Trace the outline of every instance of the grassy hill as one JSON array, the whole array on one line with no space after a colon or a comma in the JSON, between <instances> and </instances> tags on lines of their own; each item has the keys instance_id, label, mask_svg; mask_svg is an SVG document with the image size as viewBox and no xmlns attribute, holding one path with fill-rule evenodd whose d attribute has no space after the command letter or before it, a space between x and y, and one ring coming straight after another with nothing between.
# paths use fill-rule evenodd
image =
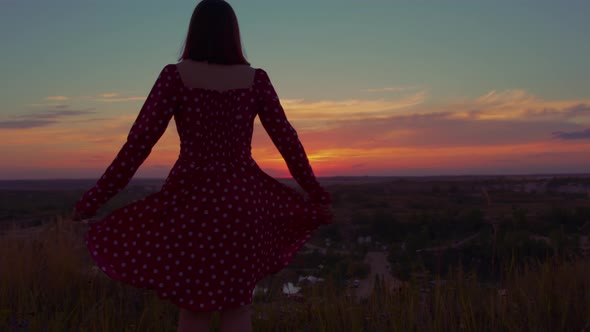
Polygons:
<instances>
[{"instance_id":1,"label":"grassy hill","mask_svg":"<svg viewBox=\"0 0 590 332\"><path fill-rule=\"evenodd\" d=\"M268 291L256 293L254 304L254 331L590 331L590 202L584 190L590 178L512 177L442 177L438 178L383 178L323 179L333 196L334 224L322 226L286 269L258 284ZM69 223L67 215L90 181L0 182L0 331L175 331L178 310L149 292L129 287L106 278L91 262L82 240L86 225ZM99 216L146 196L159 188L158 180L141 180L131 184L100 210ZM283 293L283 285L307 275L323 278L322 282L296 285L302 288L298 294L288 296ZM394 276L396 284L385 285ZM389 274L384 279L376 271ZM357 296L360 291L368 296Z\"/></svg>"}]
</instances>

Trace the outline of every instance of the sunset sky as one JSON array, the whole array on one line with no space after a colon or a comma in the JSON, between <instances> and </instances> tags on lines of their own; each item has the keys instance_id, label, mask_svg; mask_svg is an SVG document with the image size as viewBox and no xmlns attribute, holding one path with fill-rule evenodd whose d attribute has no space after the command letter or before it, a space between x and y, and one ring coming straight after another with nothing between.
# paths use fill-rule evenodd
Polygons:
<instances>
[{"instance_id":1,"label":"sunset sky","mask_svg":"<svg viewBox=\"0 0 590 332\"><path fill-rule=\"evenodd\" d=\"M265 69L271 78L289 118L305 146L317 176L350 175L406 175L590 173L590 19L590 1L584 0L399 0L365 1L339 0L228 0L238 15L246 55L252 66ZM98 178L116 155L158 74L166 64L176 63L196 1L158 1L0 0L0 179L77 178ZM173 122L136 177L165 177L178 155L178 138ZM261 126L256 126L252 153L263 169L275 176L288 176L285 164Z\"/></svg>"}]
</instances>

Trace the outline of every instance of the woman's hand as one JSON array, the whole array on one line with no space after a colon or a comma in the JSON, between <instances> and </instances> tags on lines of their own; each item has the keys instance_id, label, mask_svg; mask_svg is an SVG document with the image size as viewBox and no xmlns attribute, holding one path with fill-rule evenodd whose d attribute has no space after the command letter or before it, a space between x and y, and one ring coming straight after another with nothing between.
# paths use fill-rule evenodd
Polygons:
<instances>
[{"instance_id":1,"label":"woman's hand","mask_svg":"<svg viewBox=\"0 0 590 332\"><path fill-rule=\"evenodd\" d=\"M323 212L327 215L333 215L333 213L332 206L329 204L322 204L321 207Z\"/></svg>"},{"instance_id":2,"label":"woman's hand","mask_svg":"<svg viewBox=\"0 0 590 332\"><path fill-rule=\"evenodd\" d=\"M93 216L88 216L81 213L75 209L74 208L72 215L72 221L75 222L80 222L82 223L87 222L88 219L92 217Z\"/></svg>"},{"instance_id":3,"label":"woman's hand","mask_svg":"<svg viewBox=\"0 0 590 332\"><path fill-rule=\"evenodd\" d=\"M320 206L320 210L322 214L322 215L327 217L331 220L332 219L334 215L332 207L330 204L321 204Z\"/></svg>"}]
</instances>

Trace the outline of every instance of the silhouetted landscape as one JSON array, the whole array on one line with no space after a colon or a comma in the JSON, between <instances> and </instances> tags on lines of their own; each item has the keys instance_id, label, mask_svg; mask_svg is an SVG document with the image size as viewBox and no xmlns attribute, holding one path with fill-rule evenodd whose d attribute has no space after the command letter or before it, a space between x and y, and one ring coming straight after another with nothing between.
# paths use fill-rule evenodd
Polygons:
<instances>
[{"instance_id":1,"label":"silhouetted landscape","mask_svg":"<svg viewBox=\"0 0 590 332\"><path fill-rule=\"evenodd\" d=\"M447 330L461 326L470 331L497 330L588 330L590 307L590 175L517 175L511 176L379 177L340 177L319 179L333 196L334 224L321 226L287 269L260 282L255 291L255 326L260 330L293 330L316 331L320 325L340 330L382 331L387 330ZM70 223L68 219L73 205L83 192L94 183L90 180L21 180L0 182L0 230L2 237L0 300L0 330L16 331L41 330L35 328L48 321L67 330L102 330L105 326L83 320L86 315L98 316L90 292L98 292L102 301L115 301L130 318L131 326L116 325L116 312L107 312L111 330L142 329L142 317L157 310L172 312L173 308L165 304L150 308L150 301L140 301L138 297L152 296L140 290L116 284L101 273L87 255L82 236L87 225ZM135 179L99 212L99 217L158 190L164 181L157 179ZM173 330L175 316L160 319L161 330ZM465 317L456 316L464 310L459 302L474 312ZM293 179L281 179L285 184L295 186ZM71 295L69 299L59 295L61 290ZM273 320L274 315L283 317L280 323ZM347 316L341 310L351 310L355 313ZM479 304L481 295L489 299ZM409 303L417 307L407 312ZM419 314L431 319L419 320ZM323 307L330 302L332 309ZM561 292L560 299L552 297Z\"/></svg>"}]
</instances>

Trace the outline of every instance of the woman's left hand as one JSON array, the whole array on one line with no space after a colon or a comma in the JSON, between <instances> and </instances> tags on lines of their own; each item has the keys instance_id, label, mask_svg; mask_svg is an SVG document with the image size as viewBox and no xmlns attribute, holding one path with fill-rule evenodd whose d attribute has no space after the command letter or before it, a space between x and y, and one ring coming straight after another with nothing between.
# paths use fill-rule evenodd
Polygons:
<instances>
[{"instance_id":1,"label":"woman's left hand","mask_svg":"<svg viewBox=\"0 0 590 332\"><path fill-rule=\"evenodd\" d=\"M85 222L92 216L88 216L84 215L75 209L73 211L72 217L72 221L77 222Z\"/></svg>"}]
</instances>

